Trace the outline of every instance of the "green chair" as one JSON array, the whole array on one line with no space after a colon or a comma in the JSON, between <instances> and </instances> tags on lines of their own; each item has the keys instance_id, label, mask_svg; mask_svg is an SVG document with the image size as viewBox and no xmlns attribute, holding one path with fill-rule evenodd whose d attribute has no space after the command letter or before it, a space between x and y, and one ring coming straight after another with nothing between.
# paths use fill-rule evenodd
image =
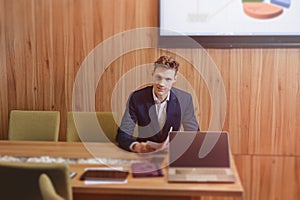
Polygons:
<instances>
[{"instance_id":1,"label":"green chair","mask_svg":"<svg viewBox=\"0 0 300 200\"><path fill-rule=\"evenodd\" d=\"M117 133L118 126L115 121L116 114L112 112L67 112L67 126L66 141L71 142L115 142L116 133Z\"/></svg>"},{"instance_id":2,"label":"green chair","mask_svg":"<svg viewBox=\"0 0 300 200\"><path fill-rule=\"evenodd\" d=\"M41 194L43 200L64 200L64 198L59 195L58 195L50 178L48 175L43 173L39 177L39 187Z\"/></svg>"},{"instance_id":3,"label":"green chair","mask_svg":"<svg viewBox=\"0 0 300 200\"><path fill-rule=\"evenodd\" d=\"M42 141L58 141L60 121L60 115L59 111L31 111L13 110L10 112L9 127L9 135L8 133L9 140L21 140Z\"/></svg>"},{"instance_id":4,"label":"green chair","mask_svg":"<svg viewBox=\"0 0 300 200\"><path fill-rule=\"evenodd\" d=\"M0 177L1 198L5 199L20 200L18 199L27 200L42 200L45 194L46 187L40 190L40 186L45 187L43 182L45 181L41 174L47 174L53 184L54 191L58 194L54 196L60 197L59 196L66 200L72 200L72 189L70 183L69 172L69 168L67 164L61 163L31 163L9 162L0 162Z\"/></svg>"}]
</instances>

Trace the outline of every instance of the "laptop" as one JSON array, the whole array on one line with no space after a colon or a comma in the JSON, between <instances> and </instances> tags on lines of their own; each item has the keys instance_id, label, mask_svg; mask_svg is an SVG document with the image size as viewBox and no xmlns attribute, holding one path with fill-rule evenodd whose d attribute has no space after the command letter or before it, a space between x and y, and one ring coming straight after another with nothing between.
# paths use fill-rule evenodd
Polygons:
<instances>
[{"instance_id":1,"label":"laptop","mask_svg":"<svg viewBox=\"0 0 300 200\"><path fill-rule=\"evenodd\" d=\"M168 178L168 182L235 182L235 176L230 166L230 157L229 146L228 133L223 131L219 132L181 131L173 131L169 133L169 157Z\"/></svg>"}]
</instances>

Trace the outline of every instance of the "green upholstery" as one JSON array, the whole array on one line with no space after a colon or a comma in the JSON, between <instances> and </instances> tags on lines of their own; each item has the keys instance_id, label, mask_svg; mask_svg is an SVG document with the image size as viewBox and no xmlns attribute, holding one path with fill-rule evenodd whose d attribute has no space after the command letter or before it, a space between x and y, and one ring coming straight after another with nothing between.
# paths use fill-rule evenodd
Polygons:
<instances>
[{"instance_id":1,"label":"green upholstery","mask_svg":"<svg viewBox=\"0 0 300 200\"><path fill-rule=\"evenodd\" d=\"M22 140L43 141L58 141L60 121L60 115L59 111L29 111L13 110L10 112L9 127L9 140Z\"/></svg>"},{"instance_id":2,"label":"green upholstery","mask_svg":"<svg viewBox=\"0 0 300 200\"><path fill-rule=\"evenodd\" d=\"M116 114L112 112L67 112L67 126L66 141L71 142L80 142L78 141L87 142L115 142L116 132L117 134L118 125L116 124L114 116L116 117ZM103 131L102 133L101 128Z\"/></svg>"},{"instance_id":3,"label":"green upholstery","mask_svg":"<svg viewBox=\"0 0 300 200\"><path fill-rule=\"evenodd\" d=\"M69 172L69 168L67 164L61 163L30 163L8 162L0 162L0 177L1 199L32 200L38 200L42 199L41 192L39 186L39 179L40 175L45 173L49 176L53 183L56 192L60 196L67 200L72 199L72 189L70 183Z\"/></svg>"},{"instance_id":4,"label":"green upholstery","mask_svg":"<svg viewBox=\"0 0 300 200\"><path fill-rule=\"evenodd\" d=\"M39 187L41 194L43 200L63 200L64 198L57 194L53 184L51 180L48 175L43 173L39 177Z\"/></svg>"}]
</instances>

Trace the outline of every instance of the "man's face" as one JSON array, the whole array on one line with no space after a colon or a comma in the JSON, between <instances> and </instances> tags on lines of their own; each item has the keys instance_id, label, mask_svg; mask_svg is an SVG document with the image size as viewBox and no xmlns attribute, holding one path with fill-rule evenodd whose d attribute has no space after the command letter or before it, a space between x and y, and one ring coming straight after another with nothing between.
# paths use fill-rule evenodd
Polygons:
<instances>
[{"instance_id":1,"label":"man's face","mask_svg":"<svg viewBox=\"0 0 300 200\"><path fill-rule=\"evenodd\" d=\"M167 97L168 93L176 81L177 77L175 69L169 69L162 67L157 67L153 73L153 77L154 83L153 88L154 86L154 92L157 98L162 101L163 100Z\"/></svg>"}]
</instances>

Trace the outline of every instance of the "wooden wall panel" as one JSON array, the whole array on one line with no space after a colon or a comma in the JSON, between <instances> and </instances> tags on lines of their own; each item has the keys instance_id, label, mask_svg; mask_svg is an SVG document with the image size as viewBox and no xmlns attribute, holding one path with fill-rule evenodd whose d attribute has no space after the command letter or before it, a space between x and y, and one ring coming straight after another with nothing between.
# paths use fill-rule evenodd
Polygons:
<instances>
[{"instance_id":1,"label":"wooden wall panel","mask_svg":"<svg viewBox=\"0 0 300 200\"><path fill-rule=\"evenodd\" d=\"M7 55L6 46L7 46L5 40L5 12L0 12L0 71L3 73L0 73L0 138L4 138L5 139L7 138L8 122L8 92L7 87L8 83L6 61L6 53ZM4 8L5 5L3 1L0 1L0 8Z\"/></svg>"},{"instance_id":2,"label":"wooden wall panel","mask_svg":"<svg viewBox=\"0 0 300 200\"><path fill-rule=\"evenodd\" d=\"M253 167L252 176L253 178L251 191L252 195L252 199L299 199L300 195L299 172L299 157L292 157L286 156L282 157L278 156L277 157L267 156L255 156L253 159Z\"/></svg>"},{"instance_id":3,"label":"wooden wall panel","mask_svg":"<svg viewBox=\"0 0 300 200\"><path fill-rule=\"evenodd\" d=\"M141 1L129 0L107 1L109 0L81 0L77 1L69 0L64 1L56 0L31 1L27 0L22 1L12 0L14 1L1 0L1 21L1 42L3 54L8 61L1 59L4 75L9 75L1 78L2 95L1 96L3 109L2 114L1 139L7 138L7 121L9 111L13 109L56 110L61 111L61 116L60 139L65 140L65 125L66 112L71 110L73 86L77 71L85 58L99 43L115 34L131 29L137 26L153 26L157 24L157 16L152 15L153 12L157 13L157 5L153 1L145 0ZM122 63L117 69L116 73L123 72L122 66L126 65ZM145 7L149 8L149 10L139 10ZM129 63L128 66L134 66L133 64ZM107 83L111 86L115 83ZM9 93L6 95L7 88Z\"/></svg>"},{"instance_id":4,"label":"wooden wall panel","mask_svg":"<svg viewBox=\"0 0 300 200\"><path fill-rule=\"evenodd\" d=\"M234 49L230 50L214 50L210 54L216 62L220 69L226 87L227 101L227 120L224 129L229 130L232 136L233 152L256 154L274 154L299 155L298 145L299 143L299 135L297 132L299 125L299 91L299 69L300 65L299 61L300 53L299 49ZM227 55L231 56L228 66L225 58L218 62L218 51L222 51L223 56ZM221 62L225 59L225 63Z\"/></svg>"},{"instance_id":5,"label":"wooden wall panel","mask_svg":"<svg viewBox=\"0 0 300 200\"><path fill-rule=\"evenodd\" d=\"M243 197L226 197L212 196L201 198L204 200L237 200L241 199L254 200L266 199L270 200L277 199L287 199L296 200L300 198L299 165L300 161L299 157L287 156L260 156L238 155L240 156L235 156L235 160L240 176L245 191Z\"/></svg>"},{"instance_id":6,"label":"wooden wall panel","mask_svg":"<svg viewBox=\"0 0 300 200\"><path fill-rule=\"evenodd\" d=\"M158 0L17 0L0 0L0 135L0 139L7 139L9 112L14 109L39 110L59 110L61 114L60 140L65 140L66 120L66 112L72 110L72 99L75 78L83 62L101 43L110 39L117 34L121 34L134 28L151 27L158 27ZM226 91L226 118L223 129L229 131L232 151L235 156L237 164L245 190L245 196L241 199L272 199L276 197L295 199L299 198L299 176L300 136L299 131L300 127L300 75L300 48L283 49L258 49L207 49L208 54L216 65L222 77ZM99 71L98 66L106 61L111 54L118 52L127 45L134 45L137 41L152 44L156 42L156 37L152 35L137 35L135 40L113 41L120 42L117 47L108 49L100 55L95 56L91 62L93 67L87 70L95 76L85 77L87 85L97 84L95 95L89 99L95 103L95 109L99 111L107 111L112 110L112 95L116 86L125 75L130 75L130 79L121 86L121 93L116 96L122 100L116 106L123 111L129 90L128 87L149 78L148 74L151 73L151 65L158 56L166 53L173 54L167 50L154 48L137 50L120 55L108 65L100 79L96 76ZM174 55L181 63L180 73L183 79L176 85L187 89L191 87L195 92L195 113L203 131L208 129L212 114L210 110L212 100L205 81L189 63L178 55ZM150 69L146 71L134 71L138 66L149 65ZM75 97L81 99L90 98L83 94ZM201 61L201 66L206 67L206 61ZM208 76L211 71L208 67L205 72ZM291 187L282 189L283 183ZM91 105L87 105L87 109L92 109ZM288 170L287 176L283 173ZM294 185L288 183L289 179Z\"/></svg>"}]
</instances>

